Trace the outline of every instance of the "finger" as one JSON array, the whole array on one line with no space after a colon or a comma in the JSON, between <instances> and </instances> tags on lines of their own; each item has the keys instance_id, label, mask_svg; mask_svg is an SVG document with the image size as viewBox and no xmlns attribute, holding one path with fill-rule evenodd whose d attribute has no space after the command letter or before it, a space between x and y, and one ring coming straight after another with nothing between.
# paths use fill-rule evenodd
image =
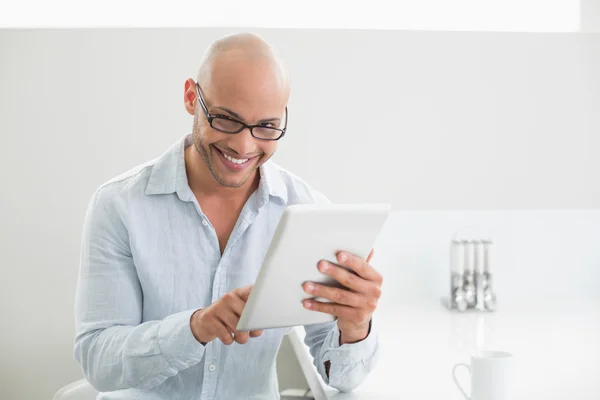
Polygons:
<instances>
[{"instance_id":1,"label":"finger","mask_svg":"<svg viewBox=\"0 0 600 400\"><path fill-rule=\"evenodd\" d=\"M248 332L238 331L237 329L237 325L239 321L239 316L231 309L225 310L220 313L219 316L221 320L226 326L233 335L234 341L240 344L245 344L249 340L249 336Z\"/></svg>"},{"instance_id":2,"label":"finger","mask_svg":"<svg viewBox=\"0 0 600 400\"><path fill-rule=\"evenodd\" d=\"M368 262L357 256L347 252L338 252L337 257L339 264L346 267L351 269L364 279L375 282L381 284L382 279L381 276Z\"/></svg>"},{"instance_id":3,"label":"finger","mask_svg":"<svg viewBox=\"0 0 600 400\"><path fill-rule=\"evenodd\" d=\"M233 339L231 330L228 328L224 322L217 318L215 322L215 328L214 326L216 336L226 345L230 345L233 343Z\"/></svg>"},{"instance_id":4,"label":"finger","mask_svg":"<svg viewBox=\"0 0 600 400\"><path fill-rule=\"evenodd\" d=\"M247 301L251 291L253 287L253 285L252 285L244 287L240 288L239 288L235 290L236 294L238 294L241 299L245 302Z\"/></svg>"},{"instance_id":5,"label":"finger","mask_svg":"<svg viewBox=\"0 0 600 400\"><path fill-rule=\"evenodd\" d=\"M250 331L250 337L254 338L257 337L261 336L263 332L263 330L252 330L254 331Z\"/></svg>"},{"instance_id":6,"label":"finger","mask_svg":"<svg viewBox=\"0 0 600 400\"><path fill-rule=\"evenodd\" d=\"M340 304L320 302L315 300L304 300L303 303L304 307L310 310L317 311L336 316L337 317L349 319L355 319L359 320L358 316L361 316L365 312L360 309Z\"/></svg>"},{"instance_id":7,"label":"finger","mask_svg":"<svg viewBox=\"0 0 600 400\"><path fill-rule=\"evenodd\" d=\"M367 300L364 295L344 289L327 286L310 282L308 282L303 285L305 292L312 294L312 295L330 300L335 303L343 305L348 305L354 307L361 307Z\"/></svg>"},{"instance_id":8,"label":"finger","mask_svg":"<svg viewBox=\"0 0 600 400\"><path fill-rule=\"evenodd\" d=\"M369 263L371 261L372 257L374 254L374 249L372 248L369 254L366 259L366 262Z\"/></svg>"},{"instance_id":9,"label":"finger","mask_svg":"<svg viewBox=\"0 0 600 400\"><path fill-rule=\"evenodd\" d=\"M248 342L249 338L249 333L247 332L234 331L234 339L237 343L241 344L245 344Z\"/></svg>"},{"instance_id":10,"label":"finger","mask_svg":"<svg viewBox=\"0 0 600 400\"><path fill-rule=\"evenodd\" d=\"M370 286L374 284L366 280L350 271L332 263L321 260L318 265L319 270L325 274L330 276L346 288L364 294L369 293Z\"/></svg>"},{"instance_id":11,"label":"finger","mask_svg":"<svg viewBox=\"0 0 600 400\"><path fill-rule=\"evenodd\" d=\"M239 316L236 315L233 310L229 309L222 309L218 315L219 318L233 334L234 333L236 332L237 326L239 320Z\"/></svg>"},{"instance_id":12,"label":"finger","mask_svg":"<svg viewBox=\"0 0 600 400\"><path fill-rule=\"evenodd\" d=\"M223 299L227 306L227 308L232 310L239 318L241 315L243 310L246 303L237 290L235 290L224 294Z\"/></svg>"}]
</instances>

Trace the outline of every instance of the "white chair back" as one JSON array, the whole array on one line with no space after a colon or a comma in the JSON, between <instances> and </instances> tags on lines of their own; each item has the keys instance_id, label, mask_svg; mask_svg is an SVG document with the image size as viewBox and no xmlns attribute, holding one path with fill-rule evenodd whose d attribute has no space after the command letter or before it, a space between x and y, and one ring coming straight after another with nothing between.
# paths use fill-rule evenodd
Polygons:
<instances>
[{"instance_id":1,"label":"white chair back","mask_svg":"<svg viewBox=\"0 0 600 400\"><path fill-rule=\"evenodd\" d=\"M56 394L54 395L53 400L95 400L97 396L98 392L84 379L82 379L71 383L65 386L58 390Z\"/></svg>"}]
</instances>

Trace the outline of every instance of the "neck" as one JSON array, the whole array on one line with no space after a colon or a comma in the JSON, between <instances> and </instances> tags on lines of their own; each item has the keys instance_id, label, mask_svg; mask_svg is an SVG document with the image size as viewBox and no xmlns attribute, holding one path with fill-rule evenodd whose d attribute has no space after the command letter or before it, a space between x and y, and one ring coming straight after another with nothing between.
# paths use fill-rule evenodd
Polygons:
<instances>
[{"instance_id":1,"label":"neck","mask_svg":"<svg viewBox=\"0 0 600 400\"><path fill-rule=\"evenodd\" d=\"M220 197L228 200L241 199L239 198L247 199L258 187L260 177L257 169L252 175L242 186L233 188L221 185L214 177L206 164L195 149L194 144L185 149L184 156L189 187L196 196L211 197Z\"/></svg>"}]
</instances>

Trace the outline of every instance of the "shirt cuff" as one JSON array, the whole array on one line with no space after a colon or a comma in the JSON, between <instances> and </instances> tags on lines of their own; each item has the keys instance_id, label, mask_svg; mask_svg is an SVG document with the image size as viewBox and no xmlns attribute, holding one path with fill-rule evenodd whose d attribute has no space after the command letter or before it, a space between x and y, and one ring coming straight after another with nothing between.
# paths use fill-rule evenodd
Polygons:
<instances>
[{"instance_id":1,"label":"shirt cuff","mask_svg":"<svg viewBox=\"0 0 600 400\"><path fill-rule=\"evenodd\" d=\"M188 368L197 363L201 360L205 350L205 347L197 341L192 332L190 322L191 316L197 309L193 309L173 314L162 320L159 326L157 335L159 348L169 365L179 371Z\"/></svg>"},{"instance_id":2,"label":"shirt cuff","mask_svg":"<svg viewBox=\"0 0 600 400\"><path fill-rule=\"evenodd\" d=\"M352 343L348 343L340 345L340 330L336 327L332 339L332 346L334 350L331 359L331 363L338 362L341 364L352 364L369 359L375 353L377 346L377 341L376 334L373 324L371 320L369 332L366 338L358 342Z\"/></svg>"},{"instance_id":3,"label":"shirt cuff","mask_svg":"<svg viewBox=\"0 0 600 400\"><path fill-rule=\"evenodd\" d=\"M348 343L340 345L340 332L336 324L331 335L329 335L329 349L324 358L324 362L329 360L331 364L329 374L329 378L326 383L331 384L341 379L346 371L360 363L368 366L373 361L378 349L378 344L376 328L372 320L369 335L364 339L355 343ZM321 368L325 371L324 364ZM325 373L321 376L327 376Z\"/></svg>"}]
</instances>

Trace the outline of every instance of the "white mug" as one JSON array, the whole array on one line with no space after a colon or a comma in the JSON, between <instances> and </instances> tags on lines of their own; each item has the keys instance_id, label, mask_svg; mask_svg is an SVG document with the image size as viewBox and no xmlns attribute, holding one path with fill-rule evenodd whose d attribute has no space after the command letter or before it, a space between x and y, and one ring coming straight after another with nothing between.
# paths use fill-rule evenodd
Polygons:
<instances>
[{"instance_id":1,"label":"white mug","mask_svg":"<svg viewBox=\"0 0 600 400\"><path fill-rule=\"evenodd\" d=\"M513 357L510 353L498 351L484 351L479 354L471 357L471 365L459 363L454 365L452 372L454 382L463 395L468 400L511 400L513 397L512 389L513 383ZM459 383L456 377L456 370L460 367L464 367L469 371L471 384L470 397Z\"/></svg>"}]
</instances>

